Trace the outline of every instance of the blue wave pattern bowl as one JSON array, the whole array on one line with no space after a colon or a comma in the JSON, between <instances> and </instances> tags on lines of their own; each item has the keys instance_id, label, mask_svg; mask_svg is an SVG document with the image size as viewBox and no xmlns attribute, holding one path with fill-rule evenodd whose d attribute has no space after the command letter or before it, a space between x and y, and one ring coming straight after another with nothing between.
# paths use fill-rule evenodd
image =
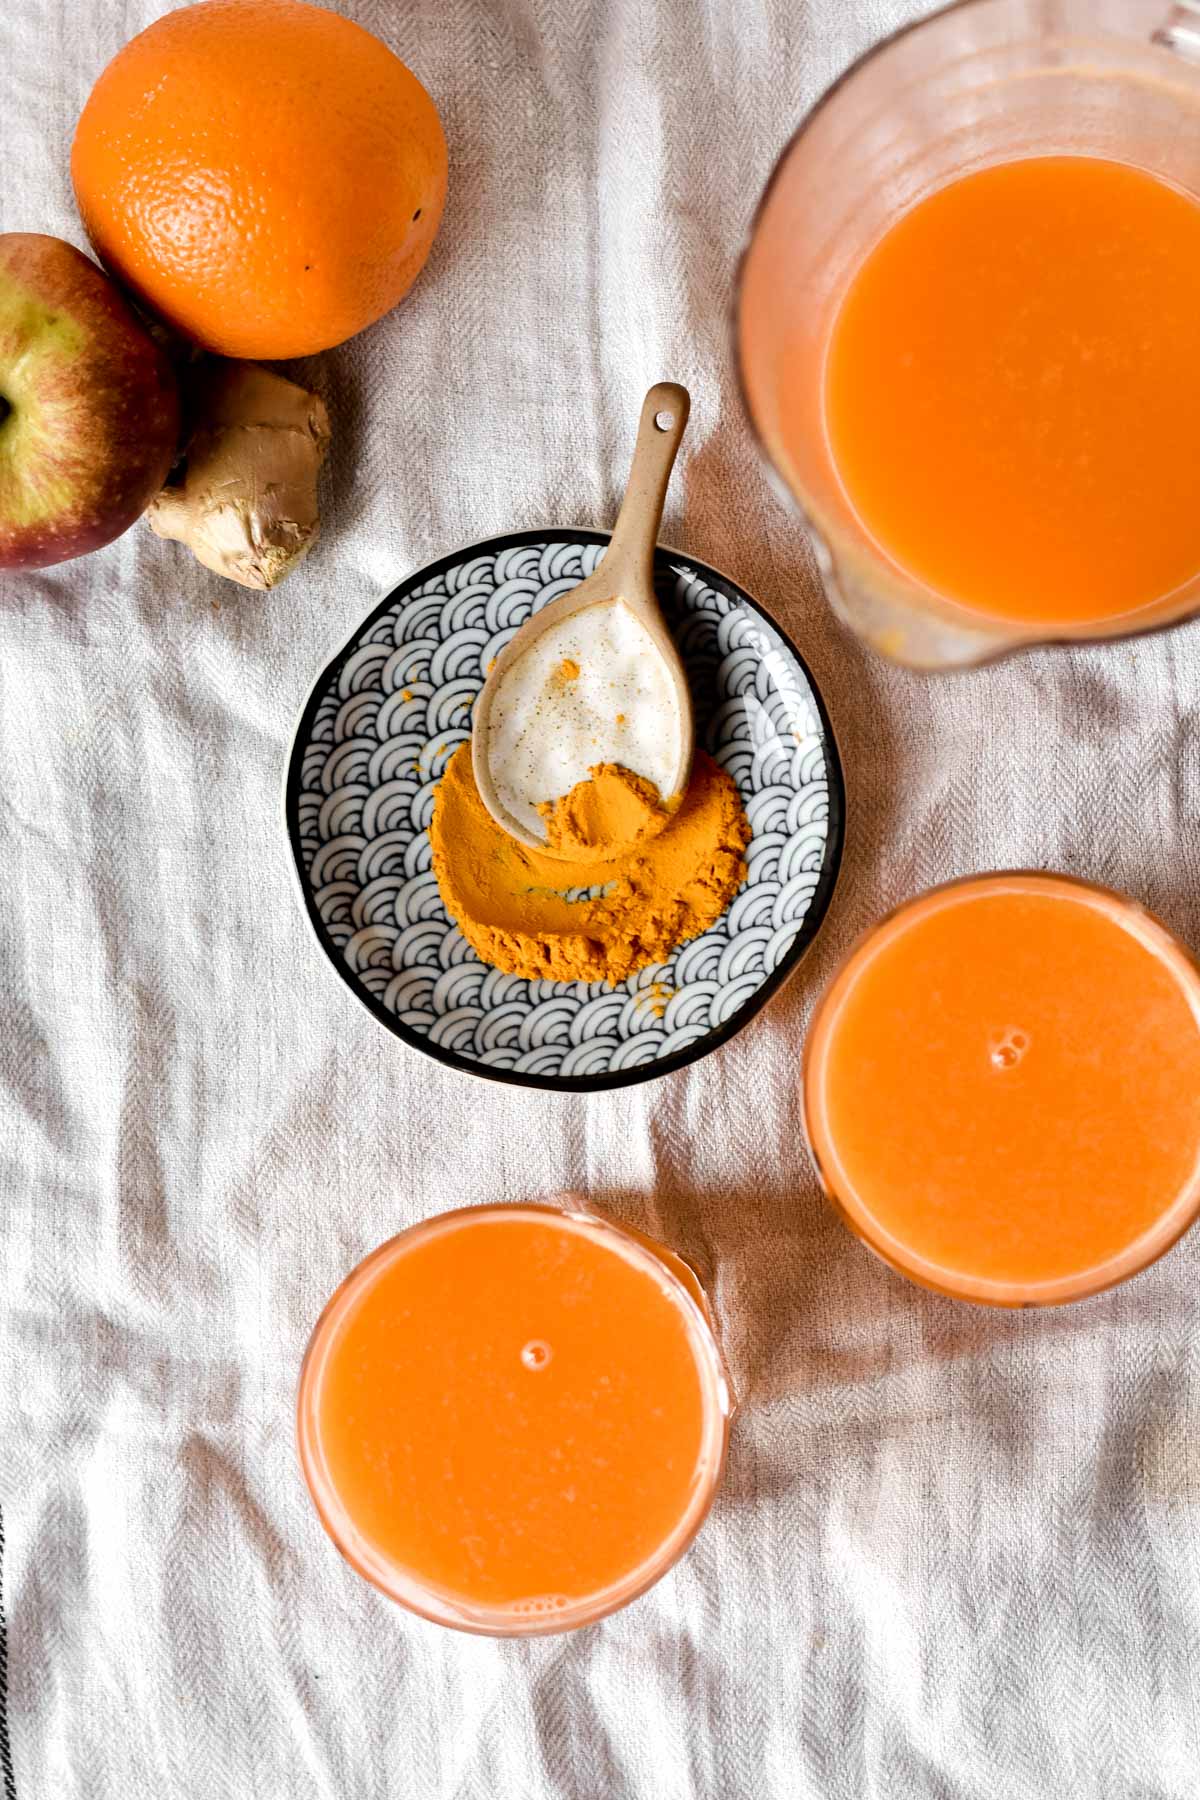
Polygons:
<instances>
[{"instance_id":1,"label":"blue wave pattern bowl","mask_svg":"<svg viewBox=\"0 0 1200 1800\"><path fill-rule=\"evenodd\" d=\"M302 712L289 760L285 796L287 827L307 915L336 970L379 1020L410 1045L467 1072L525 1086L590 1091L624 1085L677 1069L726 1041L747 1022L796 967L827 910L841 854L845 789L823 703L797 650L754 601L714 570L659 548L656 581L692 686L698 740L738 784L751 828L747 881L721 920L662 964L644 969L619 987L524 980L483 965L447 916L432 869L429 830L438 779L470 732L471 710L489 663L530 614L592 573L608 541L600 532L574 531L513 534L446 557L403 582L372 614L318 678Z\"/></svg>"}]
</instances>

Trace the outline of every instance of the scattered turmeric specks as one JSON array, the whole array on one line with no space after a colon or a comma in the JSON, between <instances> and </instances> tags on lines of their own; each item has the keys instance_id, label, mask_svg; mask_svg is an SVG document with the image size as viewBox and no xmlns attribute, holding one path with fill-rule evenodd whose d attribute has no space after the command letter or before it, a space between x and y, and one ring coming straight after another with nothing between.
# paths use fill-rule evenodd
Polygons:
<instances>
[{"instance_id":1,"label":"scattered turmeric specks","mask_svg":"<svg viewBox=\"0 0 1200 1800\"><path fill-rule=\"evenodd\" d=\"M651 1016L658 1019L665 1017L668 1001L674 996L675 990L662 981L653 981L636 996L635 1004Z\"/></svg>"}]
</instances>

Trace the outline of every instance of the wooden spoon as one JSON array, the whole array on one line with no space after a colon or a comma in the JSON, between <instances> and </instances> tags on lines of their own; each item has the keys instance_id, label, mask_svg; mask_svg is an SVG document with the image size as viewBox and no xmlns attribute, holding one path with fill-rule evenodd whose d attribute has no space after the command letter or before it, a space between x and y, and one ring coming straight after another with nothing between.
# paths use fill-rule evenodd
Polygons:
<instances>
[{"instance_id":1,"label":"wooden spoon","mask_svg":"<svg viewBox=\"0 0 1200 1800\"><path fill-rule=\"evenodd\" d=\"M649 635L668 675L673 707L673 719L663 721L665 730L678 721L679 760L662 798L665 802L683 792L690 774L694 730L690 695L683 667L654 591L654 555L669 479L690 411L690 395L681 385L663 382L652 387L645 397L625 496L608 547L595 571L577 587L552 601L526 621L497 658L478 697L474 712L472 743L473 768L477 789L489 813L507 833L528 847L548 852L545 836L538 838L504 806L493 779L488 757L490 712L504 675L544 632L589 608L621 600ZM605 855L619 852L621 845L606 847Z\"/></svg>"}]
</instances>

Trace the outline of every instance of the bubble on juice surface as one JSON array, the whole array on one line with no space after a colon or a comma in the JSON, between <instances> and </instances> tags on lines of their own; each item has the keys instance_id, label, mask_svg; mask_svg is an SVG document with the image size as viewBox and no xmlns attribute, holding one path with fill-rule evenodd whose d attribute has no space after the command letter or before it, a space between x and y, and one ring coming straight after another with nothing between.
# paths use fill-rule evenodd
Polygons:
<instances>
[{"instance_id":1,"label":"bubble on juice surface","mask_svg":"<svg viewBox=\"0 0 1200 1800\"><path fill-rule=\"evenodd\" d=\"M994 1033L989 1041L989 1054L992 1065L998 1069L1005 1070L1015 1068L1022 1060L1029 1047L1030 1041L1028 1033L1018 1027L1010 1027L1002 1032Z\"/></svg>"},{"instance_id":2,"label":"bubble on juice surface","mask_svg":"<svg viewBox=\"0 0 1200 1800\"><path fill-rule=\"evenodd\" d=\"M546 1367L552 1359L553 1352L551 1346L542 1340L531 1340L523 1346L520 1355L523 1365L528 1369L537 1371Z\"/></svg>"},{"instance_id":3,"label":"bubble on juice surface","mask_svg":"<svg viewBox=\"0 0 1200 1800\"><path fill-rule=\"evenodd\" d=\"M567 1597L562 1595L544 1595L512 1602L511 1611L516 1614L526 1616L534 1616L552 1614L565 1609L570 1603Z\"/></svg>"}]
</instances>

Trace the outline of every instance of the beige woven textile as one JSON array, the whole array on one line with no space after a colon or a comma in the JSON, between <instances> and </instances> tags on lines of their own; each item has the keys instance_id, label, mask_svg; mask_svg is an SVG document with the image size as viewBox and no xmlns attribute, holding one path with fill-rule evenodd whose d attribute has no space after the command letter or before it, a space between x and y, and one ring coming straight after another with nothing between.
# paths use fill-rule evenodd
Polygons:
<instances>
[{"instance_id":1,"label":"beige woven textile","mask_svg":"<svg viewBox=\"0 0 1200 1800\"><path fill-rule=\"evenodd\" d=\"M1154 1800L1194 1800L1200 1789L1200 1237L1120 1293L1047 1315L1001 1316L940 1300L892 1277L843 1231L819 1198L801 1138L796 1069L813 994L857 930L892 902L937 879L997 865L1055 866L1128 888L1200 944L1200 627L1106 652L1047 653L935 682L872 661L830 622L801 530L770 492L736 399L727 327L734 260L774 154L809 100L906 9L883 0L341 0L417 69L442 108L453 159L449 211L429 268L400 312L303 372L327 396L336 435L322 546L295 579L265 598L227 587L141 528L87 561L0 582L0 1472L12 1775L19 1800ZM291 725L316 670L401 573L505 528L611 520L643 388L664 375L689 385L695 408L663 535L746 584L795 635L828 699L849 779L849 841L841 884L820 940L786 993L725 1050L660 1082L591 1098L512 1092L446 1070L388 1037L326 967L293 896L278 796ZM323 1537L294 1468L290 1412L300 1353L320 1304L357 1258L403 1224L456 1203L543 1195L579 1186L707 1267L742 1404L725 1491L693 1551L655 1592L598 1629L523 1645L466 1639L407 1618L348 1572ZM152 0L6 0L0 11L0 226L80 236L66 177L70 127L101 64L161 8Z\"/></svg>"}]
</instances>

